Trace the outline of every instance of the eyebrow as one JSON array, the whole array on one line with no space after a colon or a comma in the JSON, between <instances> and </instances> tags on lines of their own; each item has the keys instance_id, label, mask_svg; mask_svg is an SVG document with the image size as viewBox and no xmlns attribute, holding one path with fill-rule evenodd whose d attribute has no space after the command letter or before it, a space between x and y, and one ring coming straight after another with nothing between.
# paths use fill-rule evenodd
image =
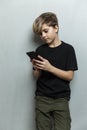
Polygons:
<instances>
[{"instance_id":1,"label":"eyebrow","mask_svg":"<svg viewBox=\"0 0 87 130\"><path fill-rule=\"evenodd\" d=\"M43 29L42 30L42 31L50 29L47 27Z\"/></svg>"}]
</instances>

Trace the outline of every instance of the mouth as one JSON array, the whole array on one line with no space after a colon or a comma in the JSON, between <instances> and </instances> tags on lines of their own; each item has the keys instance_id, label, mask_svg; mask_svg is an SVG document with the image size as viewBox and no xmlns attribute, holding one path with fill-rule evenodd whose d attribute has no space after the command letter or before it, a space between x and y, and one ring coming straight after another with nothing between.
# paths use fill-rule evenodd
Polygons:
<instances>
[{"instance_id":1,"label":"mouth","mask_svg":"<svg viewBox=\"0 0 87 130\"><path fill-rule=\"evenodd\" d=\"M50 41L50 39L48 38L43 38L42 40L47 43L51 42Z\"/></svg>"},{"instance_id":2,"label":"mouth","mask_svg":"<svg viewBox=\"0 0 87 130\"><path fill-rule=\"evenodd\" d=\"M42 40L47 41L48 41L48 38L45 38Z\"/></svg>"}]
</instances>

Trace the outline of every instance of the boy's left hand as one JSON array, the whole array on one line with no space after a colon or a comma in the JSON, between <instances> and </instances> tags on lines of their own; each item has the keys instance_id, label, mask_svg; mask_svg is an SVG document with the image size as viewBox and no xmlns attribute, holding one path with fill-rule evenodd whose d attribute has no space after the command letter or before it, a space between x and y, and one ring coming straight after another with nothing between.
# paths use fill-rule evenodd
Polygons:
<instances>
[{"instance_id":1,"label":"boy's left hand","mask_svg":"<svg viewBox=\"0 0 87 130\"><path fill-rule=\"evenodd\" d=\"M38 59L41 59L39 60L33 59L33 60L35 64L37 69L48 71L50 70L52 66L48 60L39 55L38 54Z\"/></svg>"}]
</instances>

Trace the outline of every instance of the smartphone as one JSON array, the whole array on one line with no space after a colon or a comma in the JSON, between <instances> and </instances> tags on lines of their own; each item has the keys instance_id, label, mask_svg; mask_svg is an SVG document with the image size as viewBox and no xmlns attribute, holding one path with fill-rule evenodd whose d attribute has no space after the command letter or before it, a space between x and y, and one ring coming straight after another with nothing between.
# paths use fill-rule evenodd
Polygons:
<instances>
[{"instance_id":1,"label":"smartphone","mask_svg":"<svg viewBox=\"0 0 87 130\"><path fill-rule=\"evenodd\" d=\"M30 52L26 52L26 54L30 57L31 61L33 59L38 59L37 55L38 57L38 54L36 52L32 51Z\"/></svg>"}]
</instances>

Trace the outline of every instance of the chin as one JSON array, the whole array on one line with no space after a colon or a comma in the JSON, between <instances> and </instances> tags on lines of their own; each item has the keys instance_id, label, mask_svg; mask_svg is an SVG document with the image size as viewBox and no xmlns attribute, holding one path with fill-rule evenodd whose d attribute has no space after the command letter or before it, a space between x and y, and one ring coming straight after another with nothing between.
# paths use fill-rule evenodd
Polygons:
<instances>
[{"instance_id":1,"label":"chin","mask_svg":"<svg viewBox=\"0 0 87 130\"><path fill-rule=\"evenodd\" d=\"M48 41L44 41L48 44L51 44L53 42L46 40Z\"/></svg>"},{"instance_id":2,"label":"chin","mask_svg":"<svg viewBox=\"0 0 87 130\"><path fill-rule=\"evenodd\" d=\"M48 42L44 42L49 45L52 43Z\"/></svg>"}]
</instances>

